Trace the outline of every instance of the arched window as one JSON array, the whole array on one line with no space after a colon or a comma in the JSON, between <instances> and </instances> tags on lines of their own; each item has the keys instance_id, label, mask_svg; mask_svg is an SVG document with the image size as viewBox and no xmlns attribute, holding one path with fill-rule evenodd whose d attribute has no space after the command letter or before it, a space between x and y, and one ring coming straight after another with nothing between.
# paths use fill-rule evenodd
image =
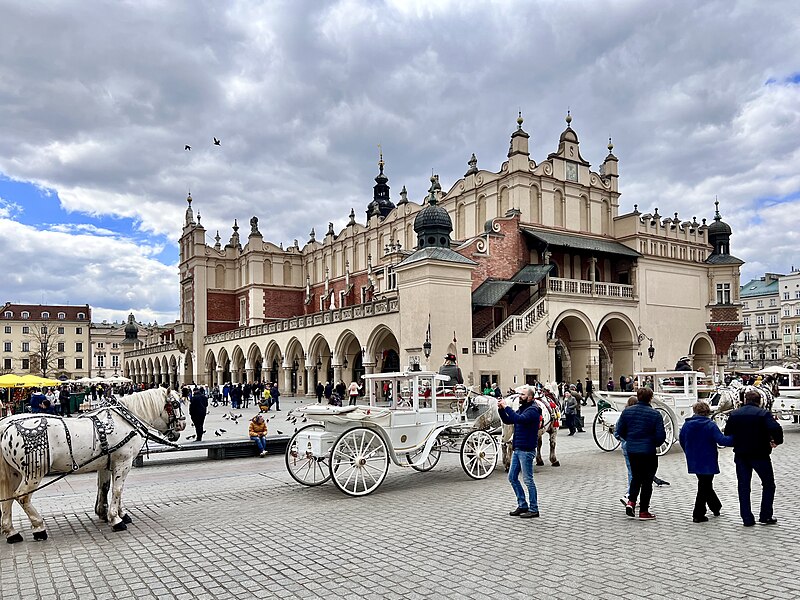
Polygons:
<instances>
[{"instance_id":1,"label":"arched window","mask_svg":"<svg viewBox=\"0 0 800 600\"><path fill-rule=\"evenodd\" d=\"M63 320L67 317L66 316L64 312L59 312L57 316L57 317L59 320Z\"/></svg>"},{"instance_id":2,"label":"arched window","mask_svg":"<svg viewBox=\"0 0 800 600\"><path fill-rule=\"evenodd\" d=\"M224 266L220 264L215 267L215 287L221 289L225 287L225 270Z\"/></svg>"},{"instance_id":3,"label":"arched window","mask_svg":"<svg viewBox=\"0 0 800 600\"><path fill-rule=\"evenodd\" d=\"M283 267L283 275L284 285L289 286L287 285L292 285L292 267L291 262L285 260Z\"/></svg>"},{"instance_id":4,"label":"arched window","mask_svg":"<svg viewBox=\"0 0 800 600\"><path fill-rule=\"evenodd\" d=\"M531 186L529 190L529 202L530 212L529 219L531 223L540 223L539 194L539 189L535 186Z\"/></svg>"},{"instance_id":5,"label":"arched window","mask_svg":"<svg viewBox=\"0 0 800 600\"><path fill-rule=\"evenodd\" d=\"M272 262L269 260L265 260L263 264L263 283L272 283Z\"/></svg>"},{"instance_id":6,"label":"arched window","mask_svg":"<svg viewBox=\"0 0 800 600\"><path fill-rule=\"evenodd\" d=\"M476 204L476 229L478 233L483 232L485 224L487 220L486 211L486 197L482 195L477 198Z\"/></svg>"},{"instance_id":7,"label":"arched window","mask_svg":"<svg viewBox=\"0 0 800 600\"><path fill-rule=\"evenodd\" d=\"M612 217L610 204L607 199L603 199L602 204L602 229L601 234L611 235L612 233L611 229Z\"/></svg>"},{"instance_id":8,"label":"arched window","mask_svg":"<svg viewBox=\"0 0 800 600\"><path fill-rule=\"evenodd\" d=\"M589 200L584 196L580 196L580 231L586 232L589 231Z\"/></svg>"},{"instance_id":9,"label":"arched window","mask_svg":"<svg viewBox=\"0 0 800 600\"><path fill-rule=\"evenodd\" d=\"M4 315L6 319L7 318L13 318L13 312L11 311L5 311Z\"/></svg>"},{"instance_id":10,"label":"arched window","mask_svg":"<svg viewBox=\"0 0 800 600\"><path fill-rule=\"evenodd\" d=\"M560 190L556 190L554 197L554 208L555 216L554 223L556 227L564 227L564 199L563 195Z\"/></svg>"},{"instance_id":11,"label":"arched window","mask_svg":"<svg viewBox=\"0 0 800 600\"><path fill-rule=\"evenodd\" d=\"M30 315L28 311L23 311L21 314L21 318L24 319L29 319L30 317Z\"/></svg>"},{"instance_id":12,"label":"arched window","mask_svg":"<svg viewBox=\"0 0 800 600\"><path fill-rule=\"evenodd\" d=\"M501 217L504 216L510 207L509 200L509 192L508 188L503 187L500 191L498 201L498 205L497 216Z\"/></svg>"},{"instance_id":13,"label":"arched window","mask_svg":"<svg viewBox=\"0 0 800 600\"><path fill-rule=\"evenodd\" d=\"M77 315L77 319L80 320L84 320L86 317L85 313L81 312L80 311Z\"/></svg>"},{"instance_id":14,"label":"arched window","mask_svg":"<svg viewBox=\"0 0 800 600\"><path fill-rule=\"evenodd\" d=\"M466 239L466 216L465 214L466 210L464 202L458 204L456 211L456 230L455 234L456 239Z\"/></svg>"},{"instance_id":15,"label":"arched window","mask_svg":"<svg viewBox=\"0 0 800 600\"><path fill-rule=\"evenodd\" d=\"M49 319L50 317L50 313L46 311L45 311L41 313L41 319Z\"/></svg>"}]
</instances>

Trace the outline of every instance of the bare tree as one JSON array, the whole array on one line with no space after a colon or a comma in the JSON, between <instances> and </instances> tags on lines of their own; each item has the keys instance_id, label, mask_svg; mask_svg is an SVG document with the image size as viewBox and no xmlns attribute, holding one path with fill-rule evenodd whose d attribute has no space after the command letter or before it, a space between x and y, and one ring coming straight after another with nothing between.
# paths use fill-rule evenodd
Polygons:
<instances>
[{"instance_id":1,"label":"bare tree","mask_svg":"<svg viewBox=\"0 0 800 600\"><path fill-rule=\"evenodd\" d=\"M32 325L28 337L30 345L30 372L40 372L42 377L46 377L57 369L58 359L65 357L65 343L63 338L58 332L58 326L48 321L43 321Z\"/></svg>"}]
</instances>

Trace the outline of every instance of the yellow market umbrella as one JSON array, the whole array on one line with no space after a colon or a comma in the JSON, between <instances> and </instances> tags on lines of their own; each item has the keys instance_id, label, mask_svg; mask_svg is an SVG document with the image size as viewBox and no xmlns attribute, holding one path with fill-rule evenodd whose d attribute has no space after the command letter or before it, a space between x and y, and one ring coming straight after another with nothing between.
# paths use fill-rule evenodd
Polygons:
<instances>
[{"instance_id":1,"label":"yellow market umbrella","mask_svg":"<svg viewBox=\"0 0 800 600\"><path fill-rule=\"evenodd\" d=\"M11 374L7 374L0 376L0 387L4 388L19 387L25 387L26 384L22 377L17 375Z\"/></svg>"},{"instance_id":2,"label":"yellow market umbrella","mask_svg":"<svg viewBox=\"0 0 800 600\"><path fill-rule=\"evenodd\" d=\"M25 375L20 377L21 380L23 380L25 387L48 387L59 386L62 382L53 379L45 378L34 375Z\"/></svg>"}]
</instances>

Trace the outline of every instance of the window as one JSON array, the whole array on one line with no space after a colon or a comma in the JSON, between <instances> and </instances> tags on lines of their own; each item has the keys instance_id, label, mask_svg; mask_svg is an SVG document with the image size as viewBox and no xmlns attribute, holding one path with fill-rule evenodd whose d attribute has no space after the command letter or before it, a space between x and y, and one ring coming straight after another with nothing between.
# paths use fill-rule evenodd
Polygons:
<instances>
[{"instance_id":1,"label":"window","mask_svg":"<svg viewBox=\"0 0 800 600\"><path fill-rule=\"evenodd\" d=\"M65 359L63 358L58 358L57 361L57 368L60 370L64 370L65 368Z\"/></svg>"},{"instance_id":2,"label":"window","mask_svg":"<svg viewBox=\"0 0 800 600\"><path fill-rule=\"evenodd\" d=\"M717 304L731 304L731 296L730 283L718 283L716 286Z\"/></svg>"},{"instance_id":3,"label":"window","mask_svg":"<svg viewBox=\"0 0 800 600\"><path fill-rule=\"evenodd\" d=\"M119 355L112 355L111 358L111 366L116 368L120 366Z\"/></svg>"},{"instance_id":4,"label":"window","mask_svg":"<svg viewBox=\"0 0 800 600\"><path fill-rule=\"evenodd\" d=\"M40 328L40 332L43 334L47 334L48 329L47 326L43 326Z\"/></svg>"},{"instance_id":5,"label":"window","mask_svg":"<svg viewBox=\"0 0 800 600\"><path fill-rule=\"evenodd\" d=\"M748 332L744 332L744 342L748 342L750 339L750 333Z\"/></svg>"},{"instance_id":6,"label":"window","mask_svg":"<svg viewBox=\"0 0 800 600\"><path fill-rule=\"evenodd\" d=\"M247 322L247 307L245 298L241 298L239 308L240 315L239 322L239 326L246 326Z\"/></svg>"},{"instance_id":7,"label":"window","mask_svg":"<svg viewBox=\"0 0 800 600\"><path fill-rule=\"evenodd\" d=\"M64 312L60 312L57 314L57 318L60 320L64 320L66 317L65 313Z\"/></svg>"},{"instance_id":8,"label":"window","mask_svg":"<svg viewBox=\"0 0 800 600\"><path fill-rule=\"evenodd\" d=\"M8 358L5 358L3 362L3 368L6 370L11 370L12 368L12 359Z\"/></svg>"},{"instance_id":9,"label":"window","mask_svg":"<svg viewBox=\"0 0 800 600\"><path fill-rule=\"evenodd\" d=\"M112 349L117 349L119 348L119 344L115 342L113 343L112 344Z\"/></svg>"},{"instance_id":10,"label":"window","mask_svg":"<svg viewBox=\"0 0 800 600\"><path fill-rule=\"evenodd\" d=\"M784 328L784 334L790 335L791 333L791 327L790 325L786 325Z\"/></svg>"},{"instance_id":11,"label":"window","mask_svg":"<svg viewBox=\"0 0 800 600\"><path fill-rule=\"evenodd\" d=\"M83 359L81 358L76 358L75 364L75 368L78 370L82 370L83 368Z\"/></svg>"},{"instance_id":12,"label":"window","mask_svg":"<svg viewBox=\"0 0 800 600\"><path fill-rule=\"evenodd\" d=\"M743 302L743 309L748 309L748 302Z\"/></svg>"},{"instance_id":13,"label":"window","mask_svg":"<svg viewBox=\"0 0 800 600\"><path fill-rule=\"evenodd\" d=\"M743 319L744 326L749 327L750 325L750 318L749 316L745 316Z\"/></svg>"},{"instance_id":14,"label":"window","mask_svg":"<svg viewBox=\"0 0 800 600\"><path fill-rule=\"evenodd\" d=\"M790 299L790 295L789 292L784 292L783 298L784 300L788 300Z\"/></svg>"},{"instance_id":15,"label":"window","mask_svg":"<svg viewBox=\"0 0 800 600\"><path fill-rule=\"evenodd\" d=\"M749 361L752 359L751 350L748 348L745 349L744 359L745 361Z\"/></svg>"},{"instance_id":16,"label":"window","mask_svg":"<svg viewBox=\"0 0 800 600\"><path fill-rule=\"evenodd\" d=\"M795 316L800 316L800 306L799 306L795 308Z\"/></svg>"},{"instance_id":17,"label":"window","mask_svg":"<svg viewBox=\"0 0 800 600\"><path fill-rule=\"evenodd\" d=\"M30 370L30 360L28 359L23 358L22 361L22 369L23 371L28 370Z\"/></svg>"},{"instance_id":18,"label":"window","mask_svg":"<svg viewBox=\"0 0 800 600\"><path fill-rule=\"evenodd\" d=\"M58 342L57 345L57 351L60 352L64 352L65 350L65 342Z\"/></svg>"},{"instance_id":19,"label":"window","mask_svg":"<svg viewBox=\"0 0 800 600\"><path fill-rule=\"evenodd\" d=\"M78 335L82 335L82 327L76 327L76 334Z\"/></svg>"},{"instance_id":20,"label":"window","mask_svg":"<svg viewBox=\"0 0 800 600\"><path fill-rule=\"evenodd\" d=\"M11 334L12 332L12 326L6 325L4 329L5 334Z\"/></svg>"},{"instance_id":21,"label":"window","mask_svg":"<svg viewBox=\"0 0 800 600\"><path fill-rule=\"evenodd\" d=\"M78 352L83 352L83 343L81 342L76 342L75 347L75 351Z\"/></svg>"},{"instance_id":22,"label":"window","mask_svg":"<svg viewBox=\"0 0 800 600\"><path fill-rule=\"evenodd\" d=\"M791 356L791 349L788 345L787 347L784 347L784 356L789 357L787 356Z\"/></svg>"},{"instance_id":23,"label":"window","mask_svg":"<svg viewBox=\"0 0 800 600\"><path fill-rule=\"evenodd\" d=\"M324 311L325 309L325 298L321 296L320 298L319 309L320 311Z\"/></svg>"},{"instance_id":24,"label":"window","mask_svg":"<svg viewBox=\"0 0 800 600\"><path fill-rule=\"evenodd\" d=\"M23 311L21 314L21 318L24 319L29 319L30 315L30 313L26 311Z\"/></svg>"},{"instance_id":25,"label":"window","mask_svg":"<svg viewBox=\"0 0 800 600\"><path fill-rule=\"evenodd\" d=\"M777 324L778 322L778 316L775 314L770 314L769 317L769 323L772 324Z\"/></svg>"},{"instance_id":26,"label":"window","mask_svg":"<svg viewBox=\"0 0 800 600\"><path fill-rule=\"evenodd\" d=\"M50 313L46 311L41 313L41 318L44 319L49 319L50 317Z\"/></svg>"},{"instance_id":27,"label":"window","mask_svg":"<svg viewBox=\"0 0 800 600\"><path fill-rule=\"evenodd\" d=\"M396 289L397 285L397 277L393 267L389 266L387 269L387 291Z\"/></svg>"},{"instance_id":28,"label":"window","mask_svg":"<svg viewBox=\"0 0 800 600\"><path fill-rule=\"evenodd\" d=\"M59 335L63 335L65 333L65 329L63 326L59 326L57 329L57 331Z\"/></svg>"},{"instance_id":29,"label":"window","mask_svg":"<svg viewBox=\"0 0 800 600\"><path fill-rule=\"evenodd\" d=\"M799 323L797 324L796 325L796 333L800 334L800 323Z\"/></svg>"},{"instance_id":30,"label":"window","mask_svg":"<svg viewBox=\"0 0 800 600\"><path fill-rule=\"evenodd\" d=\"M759 340L763 340L764 338L764 332L763 330L759 330L758 333L758 338Z\"/></svg>"},{"instance_id":31,"label":"window","mask_svg":"<svg viewBox=\"0 0 800 600\"><path fill-rule=\"evenodd\" d=\"M775 307L777 303L775 298L771 298L770 301L769 306L771 307Z\"/></svg>"},{"instance_id":32,"label":"window","mask_svg":"<svg viewBox=\"0 0 800 600\"><path fill-rule=\"evenodd\" d=\"M81 312L80 311L77 315L77 319L79 320L83 320L86 318L85 313Z\"/></svg>"},{"instance_id":33,"label":"window","mask_svg":"<svg viewBox=\"0 0 800 600\"><path fill-rule=\"evenodd\" d=\"M789 317L790 315L790 310L787 306L785 309L784 307L783 316L785 317Z\"/></svg>"},{"instance_id":34,"label":"window","mask_svg":"<svg viewBox=\"0 0 800 600\"><path fill-rule=\"evenodd\" d=\"M361 289L361 302L362 304L366 303L367 299L367 286L362 286Z\"/></svg>"},{"instance_id":35,"label":"window","mask_svg":"<svg viewBox=\"0 0 800 600\"><path fill-rule=\"evenodd\" d=\"M795 294L795 299L800 299L800 291L796 291Z\"/></svg>"},{"instance_id":36,"label":"window","mask_svg":"<svg viewBox=\"0 0 800 600\"><path fill-rule=\"evenodd\" d=\"M770 359L773 360L773 361L778 359L778 352L777 348L772 348L770 352Z\"/></svg>"},{"instance_id":37,"label":"window","mask_svg":"<svg viewBox=\"0 0 800 600\"><path fill-rule=\"evenodd\" d=\"M104 342L98 342L97 344L97 348L99 349L103 349L104 347Z\"/></svg>"},{"instance_id":38,"label":"window","mask_svg":"<svg viewBox=\"0 0 800 600\"><path fill-rule=\"evenodd\" d=\"M30 327L28 326L23 326L22 329L22 333L27 335L28 334L30 333Z\"/></svg>"},{"instance_id":39,"label":"window","mask_svg":"<svg viewBox=\"0 0 800 600\"><path fill-rule=\"evenodd\" d=\"M13 318L13 312L11 311L5 311L4 315L6 319L7 318Z\"/></svg>"},{"instance_id":40,"label":"window","mask_svg":"<svg viewBox=\"0 0 800 600\"><path fill-rule=\"evenodd\" d=\"M96 356L96 366L100 368L105 366L105 355L101 354L97 355Z\"/></svg>"},{"instance_id":41,"label":"window","mask_svg":"<svg viewBox=\"0 0 800 600\"><path fill-rule=\"evenodd\" d=\"M4 352L12 352L12 342L4 342Z\"/></svg>"},{"instance_id":42,"label":"window","mask_svg":"<svg viewBox=\"0 0 800 600\"><path fill-rule=\"evenodd\" d=\"M756 324L759 325L763 325L765 324L763 315L757 315Z\"/></svg>"},{"instance_id":43,"label":"window","mask_svg":"<svg viewBox=\"0 0 800 600\"><path fill-rule=\"evenodd\" d=\"M763 308L763 300L757 300L757 308Z\"/></svg>"},{"instance_id":44,"label":"window","mask_svg":"<svg viewBox=\"0 0 800 600\"><path fill-rule=\"evenodd\" d=\"M774 330L774 329L770 331L771 339L773 340L777 340L778 338L778 334L777 330Z\"/></svg>"},{"instance_id":45,"label":"window","mask_svg":"<svg viewBox=\"0 0 800 600\"><path fill-rule=\"evenodd\" d=\"M27 342L22 342L22 352L30 352L30 343L26 341Z\"/></svg>"}]
</instances>

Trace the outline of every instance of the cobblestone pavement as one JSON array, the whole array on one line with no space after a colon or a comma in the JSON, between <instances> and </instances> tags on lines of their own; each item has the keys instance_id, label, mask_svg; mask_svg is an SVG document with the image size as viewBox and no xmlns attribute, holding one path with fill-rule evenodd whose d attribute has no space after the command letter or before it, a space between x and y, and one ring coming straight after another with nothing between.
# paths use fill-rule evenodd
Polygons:
<instances>
[{"instance_id":1,"label":"cobblestone pavement","mask_svg":"<svg viewBox=\"0 0 800 600\"><path fill-rule=\"evenodd\" d=\"M593 443L591 430L573 437L559 436L558 454L563 466L536 468L542 518L525 520L506 516L516 503L501 468L485 481L472 481L462 472L457 455L445 455L433 471L422 474L392 466L382 488L367 498L348 498L330 484L310 489L294 483L286 472L282 456L222 461L161 459L131 473L124 498L134 522L126 532L114 533L92 513L95 481L91 475L72 476L36 494L35 503L46 519L50 540L33 543L29 523L16 506L13 520L26 539L21 544L0 547L0 599L171 598L598 598L602 599L637 598L797 598L796 572L798 551L796 510L800 503L800 426L784 424L787 442L773 453L778 489L775 508L778 526L743 528L738 517L731 450L720 451L722 472L715 485L724 504L722 516L700 525L690 521L696 480L686 474L684 457L678 446L660 461L659 475L673 485L655 489L652 507L659 517L653 523L626 519L619 500L626 480L621 452L603 453Z\"/></svg>"}]
</instances>

